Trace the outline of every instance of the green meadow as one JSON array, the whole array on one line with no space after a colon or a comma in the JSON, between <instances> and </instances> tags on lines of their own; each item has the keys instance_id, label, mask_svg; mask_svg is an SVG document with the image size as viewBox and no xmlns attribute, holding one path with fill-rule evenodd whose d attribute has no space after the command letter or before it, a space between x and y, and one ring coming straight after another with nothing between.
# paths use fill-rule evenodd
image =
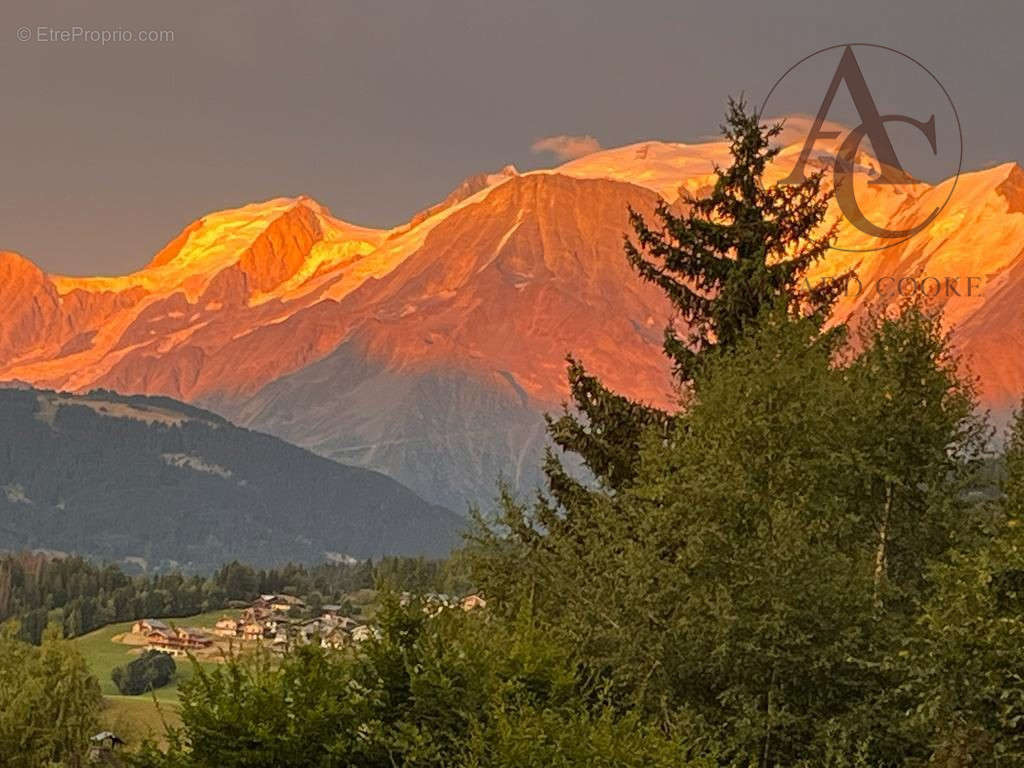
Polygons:
<instances>
[{"instance_id":1,"label":"green meadow","mask_svg":"<svg viewBox=\"0 0 1024 768\"><path fill-rule=\"evenodd\" d=\"M178 686L192 675L192 661L182 657L176 658L177 672L171 683L151 693L134 696L121 695L110 677L113 669L130 661L140 652L140 646L127 645L113 640L116 636L129 632L133 622L123 622L106 626L74 639L74 643L85 658L92 672L99 680L105 701L103 716L104 726L126 739L133 742L150 735L158 737L164 731L164 723L174 724L178 722L177 710ZM227 611L217 610L188 617L163 619L171 624L209 628Z\"/></svg>"}]
</instances>

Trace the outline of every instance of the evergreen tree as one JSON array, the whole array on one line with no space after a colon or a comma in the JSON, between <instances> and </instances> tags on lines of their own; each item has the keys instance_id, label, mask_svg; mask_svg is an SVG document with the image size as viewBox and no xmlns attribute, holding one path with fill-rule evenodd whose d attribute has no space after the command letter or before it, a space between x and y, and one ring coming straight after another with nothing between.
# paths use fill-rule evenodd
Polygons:
<instances>
[{"instance_id":1,"label":"evergreen tree","mask_svg":"<svg viewBox=\"0 0 1024 768\"><path fill-rule=\"evenodd\" d=\"M680 385L685 388L692 380L707 350L731 347L762 312L781 303L793 316L808 316L821 325L849 279L849 274L824 280L812 288L806 278L808 270L825 255L834 237L834 229L822 229L829 198L823 187L823 172L813 174L797 185L766 185L765 172L781 148L772 145L783 125L763 125L757 112L748 112L744 102L730 99L723 132L733 161L728 168L715 168L716 182L708 196L697 198L686 194L681 214L663 200L656 209L657 225L653 226L634 210L629 213L636 241L625 238L626 256L640 277L663 288L685 331L671 324L666 330L664 346ZM608 390L577 361L570 358L568 374L573 404L580 417L566 409L559 419L549 421L550 436L561 449L579 455L586 467L610 489L619 489L634 475L642 434L649 429L669 430L672 415ZM584 491L573 481L552 452L548 454L545 468L554 500L566 505Z\"/></svg>"},{"instance_id":2,"label":"evergreen tree","mask_svg":"<svg viewBox=\"0 0 1024 768\"><path fill-rule=\"evenodd\" d=\"M701 353L712 347L732 347L763 311L781 304L794 315L808 315L823 324L849 277L826 279L811 289L806 282L807 270L824 257L834 237L834 229L821 231L829 200L822 190L823 172L816 172L797 185L766 185L764 175L781 148L771 143L782 132L783 125L762 126L758 113L748 113L742 101L730 100L723 134L728 143L733 164L727 169L715 168L716 183L708 197L685 196L686 212L677 216L663 200L656 210L660 225L652 229L640 214L631 210L631 220L638 242L626 241L626 256L642 278L656 284L663 290L688 330L682 338L671 325L666 331L665 349L683 382L693 378Z\"/></svg>"}]
</instances>

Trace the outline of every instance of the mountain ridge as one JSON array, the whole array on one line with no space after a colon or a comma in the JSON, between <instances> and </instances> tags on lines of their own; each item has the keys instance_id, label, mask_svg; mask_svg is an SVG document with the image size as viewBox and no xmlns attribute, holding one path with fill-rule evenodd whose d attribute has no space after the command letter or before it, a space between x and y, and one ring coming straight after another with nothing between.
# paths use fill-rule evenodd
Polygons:
<instances>
[{"instance_id":1,"label":"mountain ridge","mask_svg":"<svg viewBox=\"0 0 1024 768\"><path fill-rule=\"evenodd\" d=\"M56 549L115 560L142 558L151 562L205 569L234 558L269 564L292 560L315 563L335 553L363 558L388 554L445 555L457 542L461 520L451 511L429 504L392 479L372 471L341 465L270 436L237 427L217 414L164 397L126 396L103 390L75 394L21 387L0 390L0 549Z\"/></svg>"},{"instance_id":2,"label":"mountain ridge","mask_svg":"<svg viewBox=\"0 0 1024 768\"><path fill-rule=\"evenodd\" d=\"M161 394L205 405L251 427L267 430L328 455L385 471L435 501L454 508L492 498L499 471L509 472L525 491L540 478L529 470L543 447L542 412L558 409L565 398L564 356L571 352L615 389L667 408L675 398L660 339L671 312L660 292L636 278L621 255L629 205L650 216L659 198L678 206L684 194L699 194L714 182L713 165L728 163L728 146L718 143L642 142L592 153L554 168L520 173L511 167L470 177L443 200L393 229L363 228L334 217L327 208L307 197L275 199L206 215L184 228L145 268L122 277L74 278L50 275L4 256L0 268L18 269L18 279L0 287L1 315L17 332L0 333L0 377L77 392L100 386L121 392ZM1012 309L1024 301L1024 172L1015 162L960 175L946 209L920 235L889 249L867 253L834 251L812 271L811 280L854 268L868 287L892 277L982 279L982 294L935 296L981 381L984 404L1004 414L1024 392L1024 361L1014 352L1024 340L1024 320ZM900 226L943 202L954 180L890 191L864 186L858 192L871 219ZM855 322L872 307L899 300L868 289L840 299L835 320ZM856 248L883 244L841 222L840 237ZM778 179L800 146L784 146L768 180Z\"/></svg>"}]
</instances>

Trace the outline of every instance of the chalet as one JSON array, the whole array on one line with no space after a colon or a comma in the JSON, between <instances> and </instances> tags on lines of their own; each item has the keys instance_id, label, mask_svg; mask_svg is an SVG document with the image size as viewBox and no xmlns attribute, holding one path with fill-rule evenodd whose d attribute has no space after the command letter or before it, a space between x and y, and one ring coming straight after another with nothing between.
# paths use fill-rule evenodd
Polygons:
<instances>
[{"instance_id":1,"label":"chalet","mask_svg":"<svg viewBox=\"0 0 1024 768\"><path fill-rule=\"evenodd\" d=\"M321 609L323 618L335 618L341 616L345 606L334 604L324 604Z\"/></svg>"},{"instance_id":2,"label":"chalet","mask_svg":"<svg viewBox=\"0 0 1024 768\"><path fill-rule=\"evenodd\" d=\"M205 649L212 645L212 641L203 631L193 628L177 628L172 630L168 629L156 629L147 635L147 649L164 651L172 655L183 655L190 651Z\"/></svg>"},{"instance_id":3,"label":"chalet","mask_svg":"<svg viewBox=\"0 0 1024 768\"><path fill-rule=\"evenodd\" d=\"M246 640L261 640L267 636L267 629L263 622L249 622L243 624L242 631L242 637Z\"/></svg>"},{"instance_id":4,"label":"chalet","mask_svg":"<svg viewBox=\"0 0 1024 768\"><path fill-rule=\"evenodd\" d=\"M325 625L320 619L312 619L297 625L297 631L299 639L305 642L309 642L316 636L322 633Z\"/></svg>"},{"instance_id":5,"label":"chalet","mask_svg":"<svg viewBox=\"0 0 1024 768\"><path fill-rule=\"evenodd\" d=\"M286 613L293 608L300 609L304 609L306 605L304 601L297 597L283 594L277 595L268 594L262 595L253 603L253 608L260 608L283 613Z\"/></svg>"},{"instance_id":6,"label":"chalet","mask_svg":"<svg viewBox=\"0 0 1024 768\"><path fill-rule=\"evenodd\" d=\"M347 616L339 616L330 623L333 628L337 628L347 632L350 632L358 626L359 626L359 622L352 618Z\"/></svg>"},{"instance_id":7,"label":"chalet","mask_svg":"<svg viewBox=\"0 0 1024 768\"><path fill-rule=\"evenodd\" d=\"M304 601L297 597L286 595L278 595L270 606L271 610L286 613L293 608L301 610L305 609L306 605Z\"/></svg>"},{"instance_id":8,"label":"chalet","mask_svg":"<svg viewBox=\"0 0 1024 768\"><path fill-rule=\"evenodd\" d=\"M159 620L146 618L138 620L133 623L131 633L139 635L147 635L153 631L162 630L169 630L169 626L164 622Z\"/></svg>"},{"instance_id":9,"label":"chalet","mask_svg":"<svg viewBox=\"0 0 1024 768\"><path fill-rule=\"evenodd\" d=\"M248 623L261 621L269 616L272 612L269 605L265 606L255 604L243 610L242 617L242 621Z\"/></svg>"},{"instance_id":10,"label":"chalet","mask_svg":"<svg viewBox=\"0 0 1024 768\"><path fill-rule=\"evenodd\" d=\"M484 598L477 594L472 594L463 598L460 602L461 608L465 611L473 611L473 610L485 608L487 604Z\"/></svg>"},{"instance_id":11,"label":"chalet","mask_svg":"<svg viewBox=\"0 0 1024 768\"><path fill-rule=\"evenodd\" d=\"M330 630L321 636L320 643L322 648L339 649L348 646L351 642L351 638L348 632L336 627Z\"/></svg>"},{"instance_id":12,"label":"chalet","mask_svg":"<svg viewBox=\"0 0 1024 768\"><path fill-rule=\"evenodd\" d=\"M178 646L177 637L169 627L165 629L154 629L146 634L147 646L147 650L169 650Z\"/></svg>"},{"instance_id":13,"label":"chalet","mask_svg":"<svg viewBox=\"0 0 1024 768\"><path fill-rule=\"evenodd\" d=\"M213 643L204 631L197 628L187 627L180 627L175 629L176 636L182 644L189 647L208 647Z\"/></svg>"},{"instance_id":14,"label":"chalet","mask_svg":"<svg viewBox=\"0 0 1024 768\"><path fill-rule=\"evenodd\" d=\"M292 624L292 619L287 614L277 613L273 613L260 622L265 628L269 634L275 635L283 632L287 632Z\"/></svg>"},{"instance_id":15,"label":"chalet","mask_svg":"<svg viewBox=\"0 0 1024 768\"><path fill-rule=\"evenodd\" d=\"M236 619L224 616L216 622L213 630L214 634L222 637L233 638L241 636L244 624L240 619Z\"/></svg>"}]
</instances>

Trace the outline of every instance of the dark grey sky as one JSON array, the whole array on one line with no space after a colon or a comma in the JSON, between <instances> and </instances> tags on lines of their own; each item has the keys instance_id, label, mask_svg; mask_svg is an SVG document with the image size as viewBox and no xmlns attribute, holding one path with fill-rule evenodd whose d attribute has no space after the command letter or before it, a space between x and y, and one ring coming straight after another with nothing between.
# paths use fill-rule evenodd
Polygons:
<instances>
[{"instance_id":1,"label":"dark grey sky","mask_svg":"<svg viewBox=\"0 0 1024 768\"><path fill-rule=\"evenodd\" d=\"M140 267L188 222L206 212L275 196L309 194L329 206L335 215L361 224L391 226L443 196L464 176L511 162L528 169L555 162L529 152L535 139L556 134L590 134L607 147L646 139L693 140L716 131L726 94L744 91L758 102L777 77L801 56L824 46L851 41L882 43L907 52L928 66L945 84L961 113L967 169L1024 158L1024 101L1021 97L1024 5L1017 0L986 2L847 2L831 6L818 0L612 2L576 0L543 3L521 0L314 2L176 2L4 0L0 8L0 248L19 250L47 269L75 274L114 274ZM173 31L173 43L39 42L36 27ZM805 111L816 111L822 94L811 94ZM18 41L20 27L30 28L33 40Z\"/></svg>"}]
</instances>

